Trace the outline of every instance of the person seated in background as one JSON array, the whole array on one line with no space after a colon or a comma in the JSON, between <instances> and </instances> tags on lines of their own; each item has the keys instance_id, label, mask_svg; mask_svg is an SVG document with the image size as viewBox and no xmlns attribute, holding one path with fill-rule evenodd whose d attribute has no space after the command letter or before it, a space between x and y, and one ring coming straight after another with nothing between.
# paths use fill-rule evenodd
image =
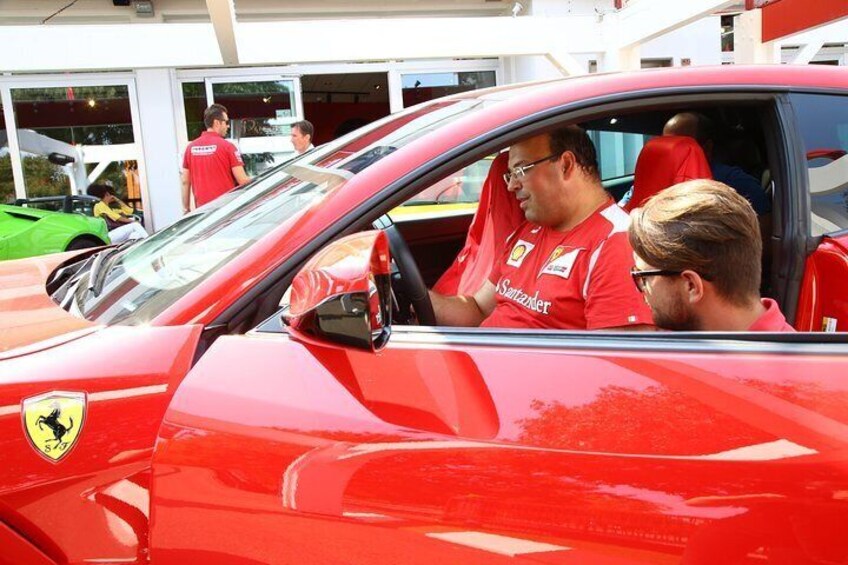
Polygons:
<instances>
[{"instance_id":1,"label":"person seated in background","mask_svg":"<svg viewBox=\"0 0 848 565\"><path fill-rule=\"evenodd\" d=\"M87 190L87 194L101 200L95 204L93 211L94 216L104 219L107 225L110 239L112 243L120 243L130 240L135 240L147 237L148 234L145 229L132 215L133 209L112 194L110 186L103 184L91 184Z\"/></svg>"},{"instance_id":2,"label":"person seated in background","mask_svg":"<svg viewBox=\"0 0 848 565\"><path fill-rule=\"evenodd\" d=\"M715 131L712 121L705 115L693 112L683 112L675 115L666 122L663 131L663 135L676 135L694 138L702 148L710 164L713 179L726 184L738 192L748 200L758 215L766 214L771 211L771 204L758 180L739 167L725 164L720 161L715 154Z\"/></svg>"},{"instance_id":3,"label":"person seated in background","mask_svg":"<svg viewBox=\"0 0 848 565\"><path fill-rule=\"evenodd\" d=\"M643 206L632 211L628 237L634 251L635 268L631 274L636 287L641 291L652 311L654 323L660 328L683 331L752 331L793 332L793 328L788 324L775 301L760 296L762 246L757 218L749 202L734 190L722 183L712 180L694 180L678 184L654 195Z\"/></svg>"},{"instance_id":4,"label":"person seated in background","mask_svg":"<svg viewBox=\"0 0 848 565\"><path fill-rule=\"evenodd\" d=\"M586 132L577 126L568 126L523 140L510 147L508 165L504 178L509 192L517 199L526 219L508 239L483 286L472 295L446 296L430 291L437 322L442 325L559 329L651 329L650 311L628 278L633 263L632 250L627 239L628 214L618 207L601 184L595 149Z\"/></svg>"}]
</instances>

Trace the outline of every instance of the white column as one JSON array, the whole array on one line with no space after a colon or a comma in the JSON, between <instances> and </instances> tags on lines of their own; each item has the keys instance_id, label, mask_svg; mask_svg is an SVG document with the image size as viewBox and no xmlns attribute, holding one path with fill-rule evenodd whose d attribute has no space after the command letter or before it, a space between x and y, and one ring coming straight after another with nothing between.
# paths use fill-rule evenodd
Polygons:
<instances>
[{"instance_id":1,"label":"white column","mask_svg":"<svg viewBox=\"0 0 848 565\"><path fill-rule=\"evenodd\" d=\"M778 44L774 41L762 43L762 11L758 9L744 12L734 18L734 60L736 64L761 64L780 63L780 52Z\"/></svg>"},{"instance_id":2,"label":"white column","mask_svg":"<svg viewBox=\"0 0 848 565\"><path fill-rule=\"evenodd\" d=\"M602 59L599 63L599 69L605 72L618 71L637 70L641 68L641 52L638 44L630 47L621 49L611 49L604 52Z\"/></svg>"},{"instance_id":3,"label":"white column","mask_svg":"<svg viewBox=\"0 0 848 565\"><path fill-rule=\"evenodd\" d=\"M403 109L402 82L401 72L396 68L390 68L388 72L388 85L390 113L394 113Z\"/></svg>"},{"instance_id":4,"label":"white column","mask_svg":"<svg viewBox=\"0 0 848 565\"><path fill-rule=\"evenodd\" d=\"M790 62L788 63L794 65L808 65L815 55L820 51L824 44L824 40L815 40L801 46L801 47Z\"/></svg>"},{"instance_id":5,"label":"white column","mask_svg":"<svg viewBox=\"0 0 848 565\"><path fill-rule=\"evenodd\" d=\"M236 19L235 9L233 0L206 0L207 7L213 26L223 61L225 65L239 65L239 60L237 44L235 35Z\"/></svg>"},{"instance_id":6,"label":"white column","mask_svg":"<svg viewBox=\"0 0 848 565\"><path fill-rule=\"evenodd\" d=\"M173 99L173 72L166 69L147 69L135 71L141 137L140 144L143 149L143 161L139 167L142 174L142 187L147 186L145 208L146 219L150 217L147 227L155 231L161 230L179 219L182 213L180 175L181 161L175 131L176 118L175 107L179 101Z\"/></svg>"},{"instance_id":7,"label":"white column","mask_svg":"<svg viewBox=\"0 0 848 565\"><path fill-rule=\"evenodd\" d=\"M565 51L551 51L546 56L549 62L551 62L563 76L576 76L586 74L589 70L583 65L573 56L569 53Z\"/></svg>"},{"instance_id":8,"label":"white column","mask_svg":"<svg viewBox=\"0 0 848 565\"><path fill-rule=\"evenodd\" d=\"M7 85L0 85L0 100L3 104L3 110L6 129L8 147L10 155L16 198L26 198L25 183L25 179L20 151L20 146L18 138L10 87Z\"/></svg>"}]
</instances>

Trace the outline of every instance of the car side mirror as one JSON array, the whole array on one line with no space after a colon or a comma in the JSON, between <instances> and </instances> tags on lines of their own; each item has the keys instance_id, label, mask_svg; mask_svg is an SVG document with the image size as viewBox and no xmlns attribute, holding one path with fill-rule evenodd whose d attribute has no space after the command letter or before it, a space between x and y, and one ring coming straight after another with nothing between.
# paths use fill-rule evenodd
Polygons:
<instances>
[{"instance_id":1,"label":"car side mirror","mask_svg":"<svg viewBox=\"0 0 848 565\"><path fill-rule=\"evenodd\" d=\"M391 308L390 257L387 237L382 231L374 230L351 235L329 244L312 258L295 277L292 283L289 309L283 316L293 335L308 341L328 342L377 352L387 344L391 327Z\"/></svg>"}]
</instances>

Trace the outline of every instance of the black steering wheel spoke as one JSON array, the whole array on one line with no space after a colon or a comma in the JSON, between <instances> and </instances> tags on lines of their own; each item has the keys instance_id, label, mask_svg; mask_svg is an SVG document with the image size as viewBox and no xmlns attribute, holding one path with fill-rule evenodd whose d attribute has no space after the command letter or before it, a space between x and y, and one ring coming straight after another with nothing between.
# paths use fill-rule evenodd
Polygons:
<instances>
[{"instance_id":1,"label":"black steering wheel spoke","mask_svg":"<svg viewBox=\"0 0 848 565\"><path fill-rule=\"evenodd\" d=\"M417 319L418 325L436 325L436 320L428 289L421 276L420 271L408 246L396 226L387 215L375 222L375 227L384 231L389 239L390 250L398 272L400 280L396 283L394 274L392 278L392 286L398 311L392 313L397 315L396 321L401 324L414 323Z\"/></svg>"}]
</instances>

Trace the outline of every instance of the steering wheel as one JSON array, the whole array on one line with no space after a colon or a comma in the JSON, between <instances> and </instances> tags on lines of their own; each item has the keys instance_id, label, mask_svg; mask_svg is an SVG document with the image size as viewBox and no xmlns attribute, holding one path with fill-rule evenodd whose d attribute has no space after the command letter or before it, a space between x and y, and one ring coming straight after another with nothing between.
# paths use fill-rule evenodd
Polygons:
<instances>
[{"instance_id":1,"label":"steering wheel","mask_svg":"<svg viewBox=\"0 0 848 565\"><path fill-rule=\"evenodd\" d=\"M436 319L429 293L411 251L394 223L385 215L374 225L386 233L389 241L390 251L399 271L403 292L410 302L418 320L419 325L436 325Z\"/></svg>"}]
</instances>

